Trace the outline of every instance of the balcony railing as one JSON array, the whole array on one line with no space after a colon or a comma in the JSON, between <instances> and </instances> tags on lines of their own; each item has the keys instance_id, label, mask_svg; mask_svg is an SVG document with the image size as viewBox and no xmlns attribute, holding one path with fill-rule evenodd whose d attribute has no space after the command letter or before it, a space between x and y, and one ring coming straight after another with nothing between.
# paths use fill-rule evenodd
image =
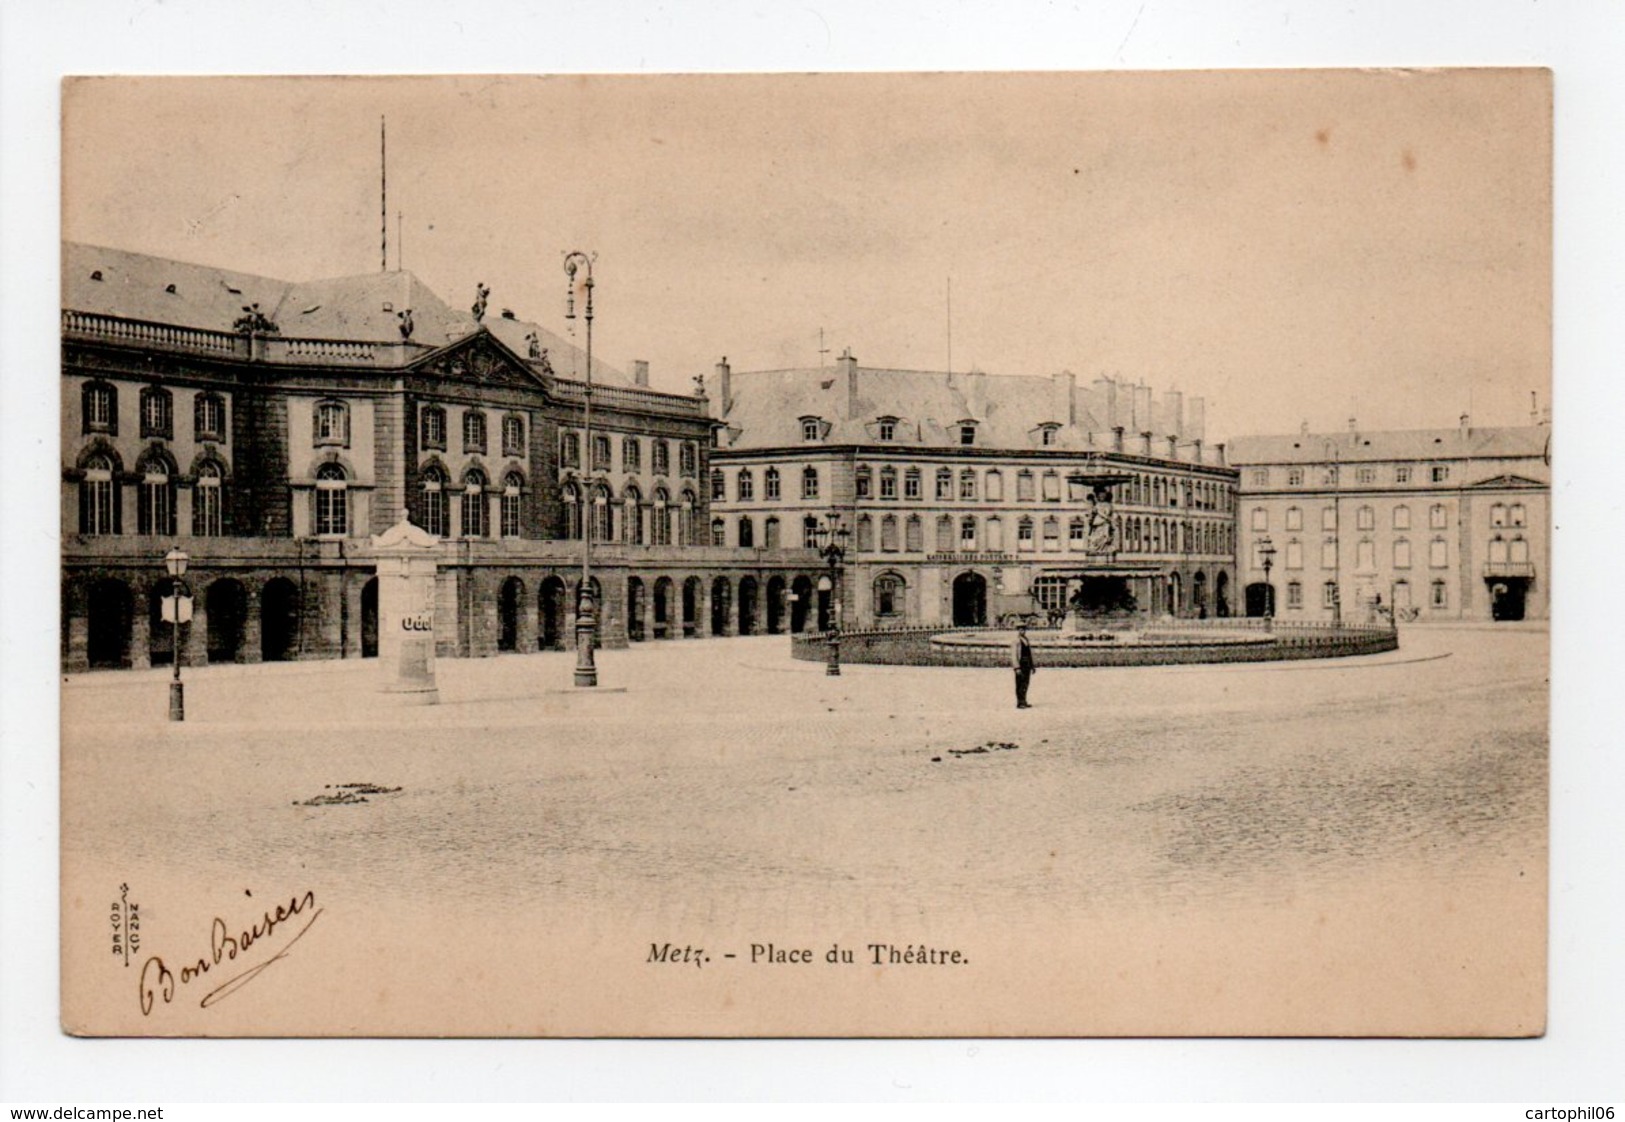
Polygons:
<instances>
[{"instance_id":1,"label":"balcony railing","mask_svg":"<svg viewBox=\"0 0 1625 1122\"><path fill-rule=\"evenodd\" d=\"M1533 562L1486 562L1483 569L1483 578L1488 579L1513 578L1522 578L1533 579L1536 573Z\"/></svg>"},{"instance_id":2,"label":"balcony railing","mask_svg":"<svg viewBox=\"0 0 1625 1122\"><path fill-rule=\"evenodd\" d=\"M256 335L201 329L64 309L62 313L62 330L65 338L131 345L154 350L179 351L247 361L260 361L279 364L390 368L402 367L434 347L405 341L376 342Z\"/></svg>"},{"instance_id":3,"label":"balcony railing","mask_svg":"<svg viewBox=\"0 0 1625 1122\"><path fill-rule=\"evenodd\" d=\"M592 389L593 405L600 408L621 408L637 412L659 412L687 416L704 416L704 404L700 398L666 393L638 387L624 387L594 383ZM573 403L584 402L586 383L560 378L554 382L555 394L563 401Z\"/></svg>"}]
</instances>

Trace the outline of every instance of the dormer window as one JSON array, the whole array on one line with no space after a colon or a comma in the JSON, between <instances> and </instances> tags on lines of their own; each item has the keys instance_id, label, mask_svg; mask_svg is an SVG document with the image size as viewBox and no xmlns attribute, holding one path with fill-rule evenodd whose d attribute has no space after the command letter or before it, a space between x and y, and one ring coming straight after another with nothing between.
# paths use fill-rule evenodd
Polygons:
<instances>
[{"instance_id":1,"label":"dormer window","mask_svg":"<svg viewBox=\"0 0 1625 1122\"><path fill-rule=\"evenodd\" d=\"M889 442L895 440L897 422L895 418L887 417L878 419L877 426L878 440Z\"/></svg>"},{"instance_id":2,"label":"dormer window","mask_svg":"<svg viewBox=\"0 0 1625 1122\"><path fill-rule=\"evenodd\" d=\"M1058 437L1059 426L1055 424L1046 424L1040 427L1039 437L1041 445L1046 447L1053 446L1057 443Z\"/></svg>"},{"instance_id":3,"label":"dormer window","mask_svg":"<svg viewBox=\"0 0 1625 1122\"><path fill-rule=\"evenodd\" d=\"M800 419L802 440L810 442L817 441L822 438L822 426L821 419L817 417L804 417Z\"/></svg>"},{"instance_id":4,"label":"dormer window","mask_svg":"<svg viewBox=\"0 0 1625 1122\"><path fill-rule=\"evenodd\" d=\"M962 422L958 425L959 437L959 443L965 446L974 445L976 436L976 429L975 422Z\"/></svg>"}]
</instances>

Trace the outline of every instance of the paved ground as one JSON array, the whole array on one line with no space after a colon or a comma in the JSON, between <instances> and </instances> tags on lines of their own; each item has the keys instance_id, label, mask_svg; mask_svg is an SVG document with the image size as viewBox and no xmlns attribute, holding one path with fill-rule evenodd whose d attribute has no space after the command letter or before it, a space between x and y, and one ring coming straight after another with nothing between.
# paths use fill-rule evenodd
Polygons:
<instances>
[{"instance_id":1,"label":"paved ground","mask_svg":"<svg viewBox=\"0 0 1625 1122\"><path fill-rule=\"evenodd\" d=\"M375 691L375 663L311 663L188 670L186 724L166 723L164 672L97 673L64 684L64 849L69 1009L133 982L111 966L97 926L121 882L147 898L148 945L169 956L206 949L210 918L310 887L332 915L264 983L207 1011L159 1009L157 1022L118 1005L136 1031L312 1031L313 1024L370 1031L725 1032L869 1027L890 1032L1260 1031L1537 1029L1543 1001L1547 685L1544 629L1409 628L1397 653L1341 661L1140 669L1045 669L1034 678L1034 710L1016 711L1007 671L853 666L838 680L788 657L784 637L652 644L601 654L603 694L572 693L570 654L439 662L442 705L415 710ZM818 948L930 939L976 959L947 980L859 983L835 968L746 968L752 943ZM720 960L677 983L646 962L651 942L706 945ZM276 1002L305 970L324 1001ZM333 804L344 783L400 789Z\"/></svg>"}]
</instances>

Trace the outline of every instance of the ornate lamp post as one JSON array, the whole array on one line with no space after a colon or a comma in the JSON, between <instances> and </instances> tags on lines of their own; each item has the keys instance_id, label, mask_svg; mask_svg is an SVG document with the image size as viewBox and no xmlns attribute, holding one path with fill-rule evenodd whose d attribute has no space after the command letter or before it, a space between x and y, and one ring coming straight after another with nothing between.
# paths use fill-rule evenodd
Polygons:
<instances>
[{"instance_id":1,"label":"ornate lamp post","mask_svg":"<svg viewBox=\"0 0 1625 1122\"><path fill-rule=\"evenodd\" d=\"M1266 536L1260 540L1256 547L1258 555L1262 558L1262 566L1264 570L1266 587L1264 616L1267 621L1272 621L1275 613L1275 596L1271 579L1271 571L1274 557L1277 551L1270 538Z\"/></svg>"},{"instance_id":2,"label":"ornate lamp post","mask_svg":"<svg viewBox=\"0 0 1625 1122\"><path fill-rule=\"evenodd\" d=\"M1334 579L1331 608L1333 626L1341 624L1341 534L1340 511L1340 453L1334 441L1326 440L1325 445L1328 462L1327 468L1333 492Z\"/></svg>"},{"instance_id":3,"label":"ornate lamp post","mask_svg":"<svg viewBox=\"0 0 1625 1122\"><path fill-rule=\"evenodd\" d=\"M577 609L576 638L577 658L573 683L578 687L596 687L598 683L595 656L597 633L596 601L591 589L591 545L596 519L593 476L594 456L592 424L592 327L594 316L593 293L593 256L576 250L565 255L564 268L568 278L566 320L575 320L576 279L578 271L584 271L586 343L586 377L584 386L583 449L586 460L583 524L582 574Z\"/></svg>"},{"instance_id":4,"label":"ornate lamp post","mask_svg":"<svg viewBox=\"0 0 1625 1122\"><path fill-rule=\"evenodd\" d=\"M184 689L181 677L179 650L180 604L181 577L185 574L189 559L188 555L177 547L168 552L164 559L166 570L171 579L172 637L173 676L169 693L169 720L174 721L183 721L185 716L184 707Z\"/></svg>"},{"instance_id":5,"label":"ornate lamp post","mask_svg":"<svg viewBox=\"0 0 1625 1122\"><path fill-rule=\"evenodd\" d=\"M826 676L840 676L839 649L841 613L840 584L840 568L846 552L850 531L840 524L838 513L830 512L826 516L826 524L816 531L816 545L820 555L828 564L830 573L819 581L820 590L828 590L830 594L831 611L826 668Z\"/></svg>"}]
</instances>

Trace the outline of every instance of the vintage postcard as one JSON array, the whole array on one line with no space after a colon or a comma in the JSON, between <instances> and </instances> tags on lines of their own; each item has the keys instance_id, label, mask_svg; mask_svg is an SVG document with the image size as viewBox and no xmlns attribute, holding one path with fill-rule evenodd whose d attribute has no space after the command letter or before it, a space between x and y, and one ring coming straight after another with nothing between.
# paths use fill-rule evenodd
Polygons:
<instances>
[{"instance_id":1,"label":"vintage postcard","mask_svg":"<svg viewBox=\"0 0 1625 1122\"><path fill-rule=\"evenodd\" d=\"M63 83L61 302L62 1027L91 1036L1531 1036L1545 1031L1551 480L1552 74L1543 70L73 79Z\"/></svg>"}]
</instances>

